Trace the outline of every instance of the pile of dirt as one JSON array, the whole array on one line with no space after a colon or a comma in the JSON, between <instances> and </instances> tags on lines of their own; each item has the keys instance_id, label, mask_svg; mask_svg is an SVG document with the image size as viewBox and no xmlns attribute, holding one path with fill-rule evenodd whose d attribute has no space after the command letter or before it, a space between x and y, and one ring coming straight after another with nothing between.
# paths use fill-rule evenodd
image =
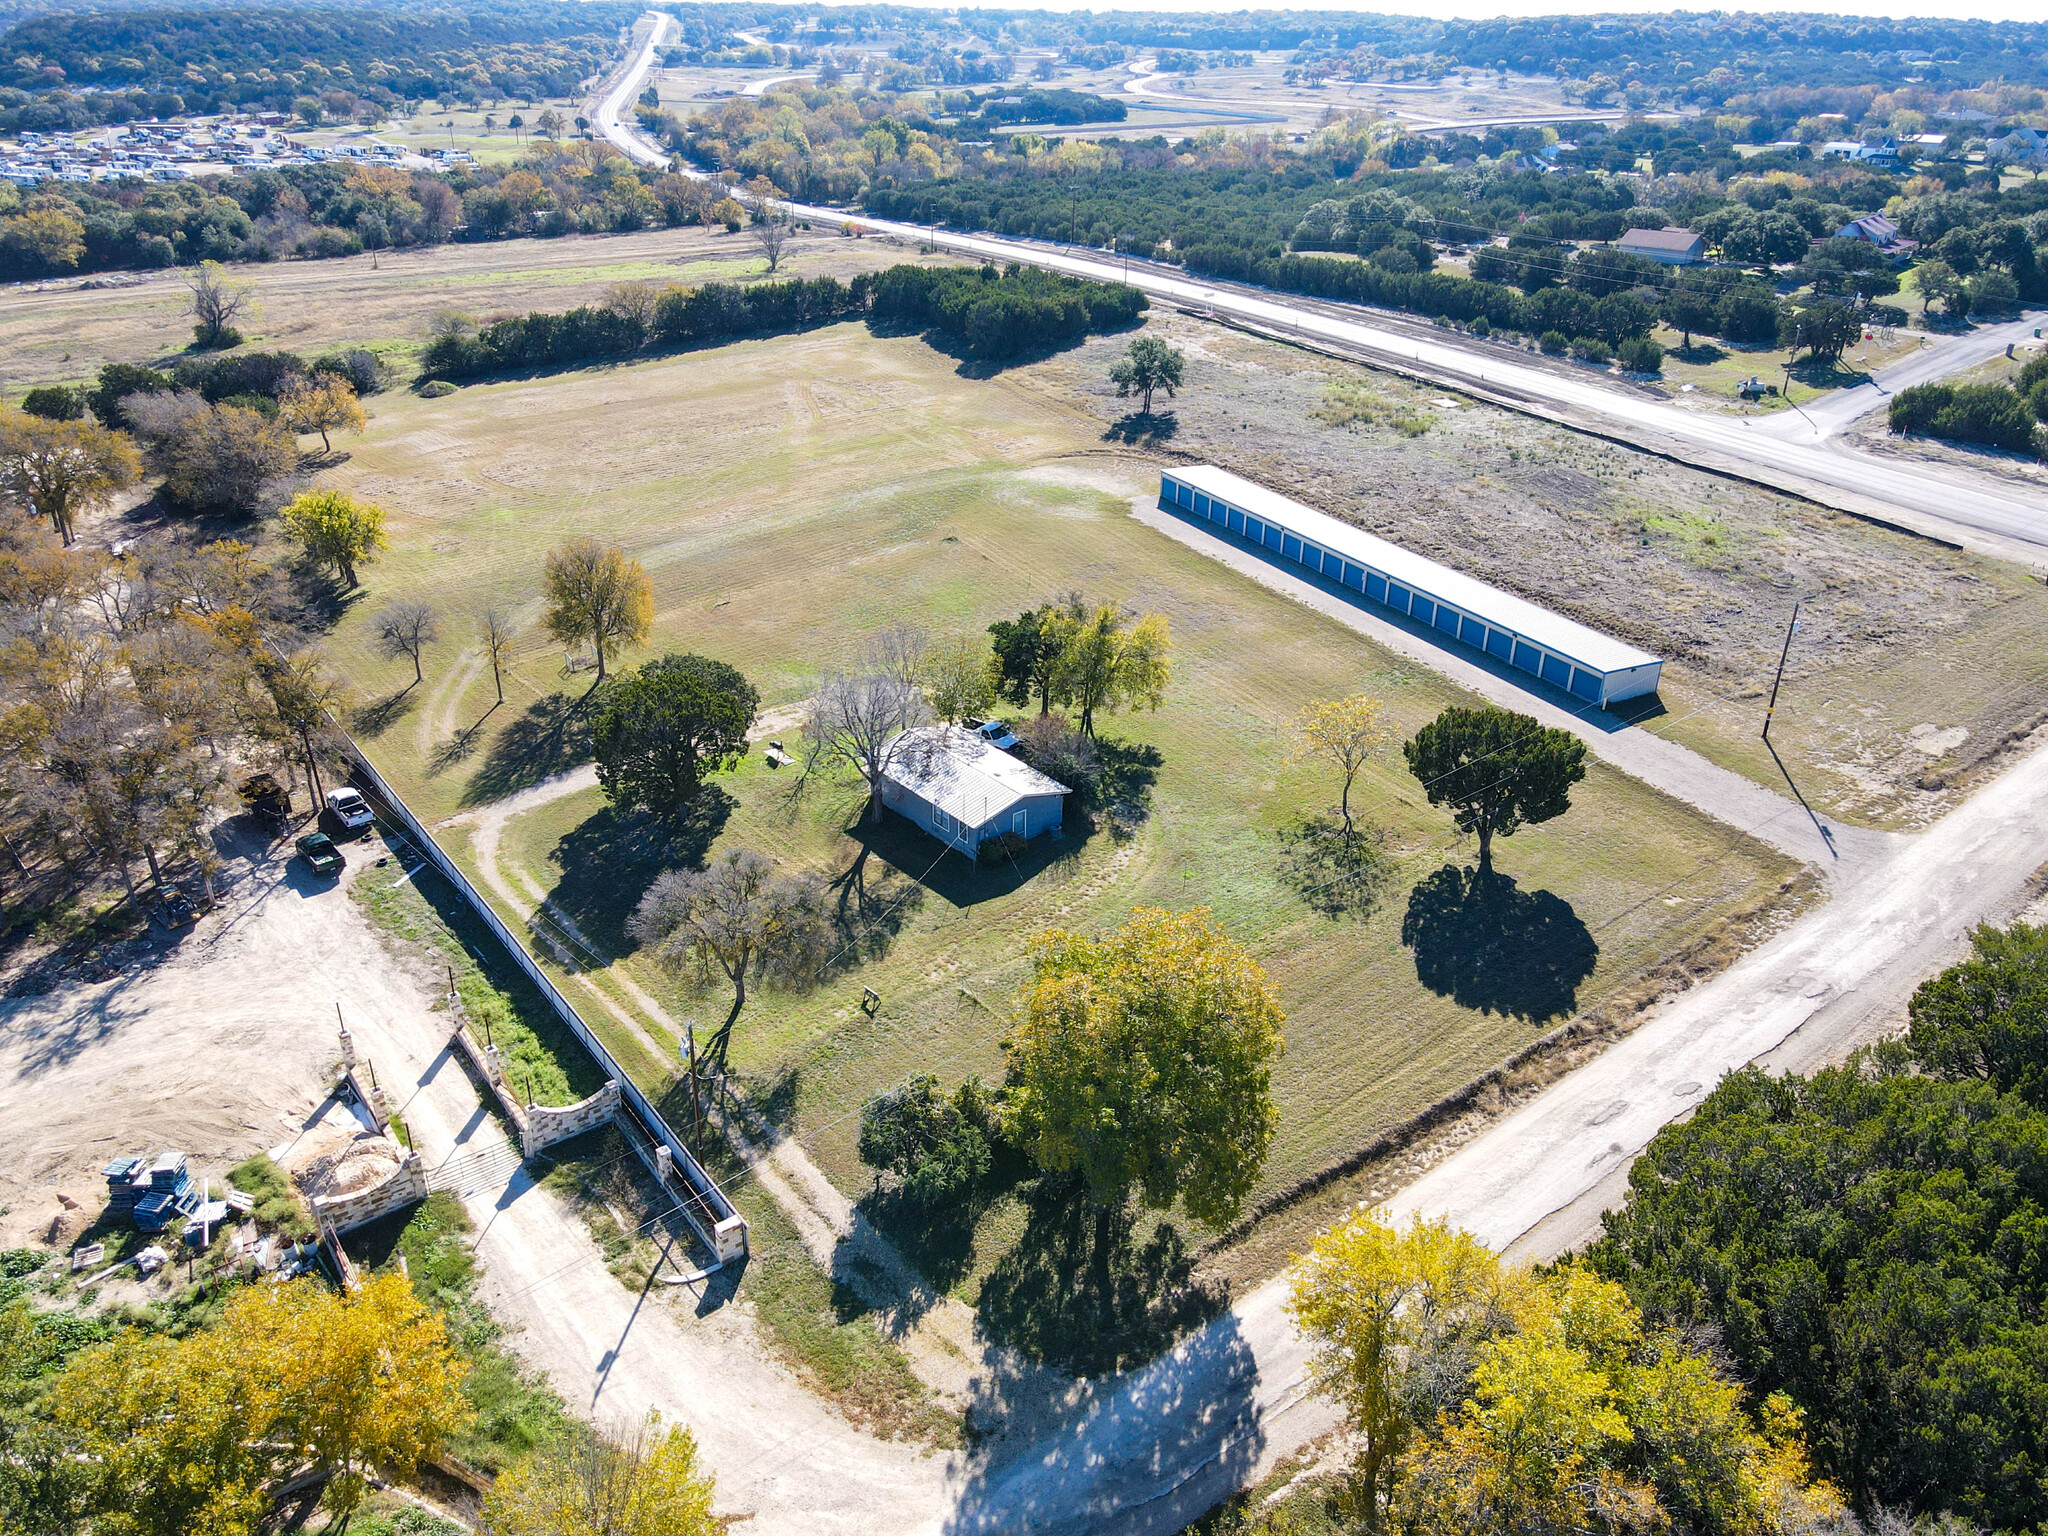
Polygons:
<instances>
[{"instance_id":1,"label":"pile of dirt","mask_svg":"<svg viewBox=\"0 0 2048 1536\"><path fill-rule=\"evenodd\" d=\"M385 1180L397 1169L404 1151L392 1138L365 1131L337 1145L320 1145L293 1158L293 1176L300 1190L311 1199L358 1193Z\"/></svg>"}]
</instances>

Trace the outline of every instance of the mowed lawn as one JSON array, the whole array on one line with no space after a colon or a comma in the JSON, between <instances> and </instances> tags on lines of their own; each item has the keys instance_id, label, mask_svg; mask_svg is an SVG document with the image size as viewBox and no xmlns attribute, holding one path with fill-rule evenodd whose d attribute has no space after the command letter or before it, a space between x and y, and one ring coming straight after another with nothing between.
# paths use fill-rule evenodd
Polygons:
<instances>
[{"instance_id":1,"label":"mowed lawn","mask_svg":"<svg viewBox=\"0 0 2048 1536\"><path fill-rule=\"evenodd\" d=\"M815 993L755 993L733 1041L733 1062L844 1189L868 1185L854 1152L860 1104L910 1074L1001 1076L1000 1043L1036 938L1052 926L1106 929L1139 904L1209 907L1266 965L1287 1009L1287 1053L1275 1076L1282 1123L1264 1183L1274 1188L1324 1165L1620 987L1786 877L1786 860L1634 782L1594 764L1567 817L1495 845L1515 894L1477 914L1451 896L1449 874L1474 858L1391 753L1366 771L1352 803L1386 831L1397 865L1379 908L1367 916L1320 914L1287 876L1281 831L1296 815L1335 804L1334 777L1290 758L1290 720L1313 698L1367 689L1403 735L1464 696L1438 678L1133 521L1128 500L1158 484L1148 463L1103 451L1098 426L1035 385L1031 368L976 381L921 343L846 326L632 367L476 387L436 402L393 397L334 481L391 507L393 545L336 631L331 652L358 685L364 744L429 821L469 813L578 759L559 701L588 685L562 675L559 647L529 637L497 711L488 672L466 648L470 614L498 602L537 622L539 563L549 546L584 531L619 542L646 564L657 588L657 635L639 657L688 648L735 663L772 707L796 704L873 629L901 620L966 633L1070 588L1169 615L1176 677L1163 710L1100 722L1131 781L1150 778L1150 815L1125 839L1075 826L1016 866L979 870L898 822L867 827L856 788L834 784L792 801L790 776L753 757L724 784L734 803L700 846L747 846L839 882L842 968ZM499 873L512 887L545 892L590 945L625 953L624 919L641 890L675 854L589 789L510 818L498 844ZM428 686L402 693L411 667L372 656L368 624L386 601L417 595L440 606L449 638L429 655ZM722 1021L727 995L697 996L639 956L620 967L675 1018ZM666 1053L674 1040L616 979L591 977ZM616 1019L591 1006L591 1022L652 1078L664 1070ZM450 845L475 858L468 827L454 827ZM863 986L882 998L872 1017L860 1009Z\"/></svg>"}]
</instances>

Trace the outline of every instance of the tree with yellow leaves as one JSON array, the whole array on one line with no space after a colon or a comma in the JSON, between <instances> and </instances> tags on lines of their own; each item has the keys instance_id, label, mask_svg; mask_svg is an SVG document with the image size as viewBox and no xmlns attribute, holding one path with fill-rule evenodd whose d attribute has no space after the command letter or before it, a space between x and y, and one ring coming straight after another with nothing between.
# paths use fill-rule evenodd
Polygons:
<instances>
[{"instance_id":1,"label":"tree with yellow leaves","mask_svg":"<svg viewBox=\"0 0 2048 1536\"><path fill-rule=\"evenodd\" d=\"M591 1430L579 1430L535 1451L500 1474L485 1503L480 1525L494 1536L715 1536L724 1527L712 1514L713 1479L699 1468L695 1438L681 1426L663 1428L659 1413L650 1413L644 1424L627 1437Z\"/></svg>"},{"instance_id":2,"label":"tree with yellow leaves","mask_svg":"<svg viewBox=\"0 0 2048 1536\"><path fill-rule=\"evenodd\" d=\"M1387 748L1392 737L1382 720L1382 701L1360 692L1343 698L1317 699L1294 722L1296 745L1292 760L1320 757L1334 763L1341 775L1340 810L1347 838L1355 834L1349 799L1356 778L1364 765Z\"/></svg>"},{"instance_id":3,"label":"tree with yellow leaves","mask_svg":"<svg viewBox=\"0 0 2048 1536\"><path fill-rule=\"evenodd\" d=\"M550 635L565 646L587 641L593 648L597 665L596 685L604 683L608 664L626 645L643 641L651 627L653 612L652 583L641 564L616 547L608 548L592 537L580 537L560 546L546 557L544 577L547 606L543 622Z\"/></svg>"},{"instance_id":4,"label":"tree with yellow leaves","mask_svg":"<svg viewBox=\"0 0 2048 1536\"><path fill-rule=\"evenodd\" d=\"M1107 939L1054 930L1036 945L1034 982L1025 997L1009 1052L1009 1103L1020 1142L1049 1170L1080 1172L1106 1219L1120 1210L1133 1188L1149 1206L1164 1209L1179 1199L1194 1219L1221 1226L1234 1218L1252 1189L1278 1121L1270 1093L1271 1062L1281 1053L1283 1012L1261 966L1202 909L1181 913L1141 907Z\"/></svg>"},{"instance_id":5,"label":"tree with yellow leaves","mask_svg":"<svg viewBox=\"0 0 2048 1536\"><path fill-rule=\"evenodd\" d=\"M50 1414L92 1471L87 1500L96 1536L247 1536L269 1509L265 1486L309 1462L328 1475L324 1501L342 1525L362 1500L368 1471L406 1477L471 1415L460 1389L466 1366L453 1349L440 1316L419 1301L405 1277L386 1273L340 1295L313 1279L243 1290L230 1301L220 1325L180 1341L132 1330L76 1358L51 1389Z\"/></svg>"},{"instance_id":6,"label":"tree with yellow leaves","mask_svg":"<svg viewBox=\"0 0 2048 1536\"><path fill-rule=\"evenodd\" d=\"M1752 1416L1740 1388L1673 1334L1650 1331L1622 1288L1570 1263L1546 1274L1504 1265L1467 1233L1419 1220L1400 1233L1375 1212L1360 1212L1322 1234L1292 1273L1289 1310L1315 1346L1310 1369L1318 1388L1342 1402L1363 1444L1353 1468L1358 1513L1370 1528L1427 1536L1452 1530L1486 1536L1532 1531L1689 1532L1701 1536L1785 1536L1828 1528L1846 1512L1839 1491L1811 1476L1796 1410L1775 1394Z\"/></svg>"},{"instance_id":7,"label":"tree with yellow leaves","mask_svg":"<svg viewBox=\"0 0 2048 1536\"><path fill-rule=\"evenodd\" d=\"M91 422L53 420L30 416L11 407L0 407L0 496L34 516L47 518L66 546L73 542L76 518L106 505L116 494L134 484L141 470L139 455L126 435Z\"/></svg>"},{"instance_id":8,"label":"tree with yellow leaves","mask_svg":"<svg viewBox=\"0 0 2048 1536\"><path fill-rule=\"evenodd\" d=\"M286 383L279 397L279 417L296 433L317 432L322 437L323 453L331 452L330 432L340 430L361 433L367 426L367 416L351 383L337 374L318 373L307 377L296 377Z\"/></svg>"},{"instance_id":9,"label":"tree with yellow leaves","mask_svg":"<svg viewBox=\"0 0 2048 1536\"><path fill-rule=\"evenodd\" d=\"M303 492L284 507L280 514L286 533L299 542L311 560L332 567L348 590L358 585L357 567L373 560L377 552L387 547L384 509L373 503L359 501L341 491L323 490Z\"/></svg>"},{"instance_id":10,"label":"tree with yellow leaves","mask_svg":"<svg viewBox=\"0 0 2048 1536\"><path fill-rule=\"evenodd\" d=\"M1170 641L1167 619L1154 611L1131 621L1114 605L1100 604L1090 616L1063 628L1064 649L1057 668L1055 690L1081 709L1081 730L1093 737L1095 712L1141 707L1159 709L1170 678Z\"/></svg>"}]
</instances>

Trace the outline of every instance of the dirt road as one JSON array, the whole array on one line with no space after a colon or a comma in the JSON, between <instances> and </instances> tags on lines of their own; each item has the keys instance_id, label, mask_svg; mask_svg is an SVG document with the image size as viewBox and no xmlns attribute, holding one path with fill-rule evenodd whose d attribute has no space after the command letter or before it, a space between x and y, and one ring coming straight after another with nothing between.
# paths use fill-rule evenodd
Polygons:
<instances>
[{"instance_id":1,"label":"dirt road","mask_svg":"<svg viewBox=\"0 0 2048 1536\"><path fill-rule=\"evenodd\" d=\"M451 1185L477 1225L483 1300L513 1332L509 1342L526 1363L544 1371L575 1412L602 1423L636 1424L651 1408L690 1428L718 1480L718 1512L746 1520L749 1530L807 1535L932 1528L944 1507L949 1462L909 1446L876 1441L856 1431L766 1354L740 1304L707 1304L705 1284L630 1292L609 1272L584 1223L552 1193L532 1181L463 1066L447 1047L448 1016L431 1011L432 974L393 964L393 975L408 978L412 995L403 1005L355 1027L358 1048L374 1060L435 1181Z\"/></svg>"}]
</instances>

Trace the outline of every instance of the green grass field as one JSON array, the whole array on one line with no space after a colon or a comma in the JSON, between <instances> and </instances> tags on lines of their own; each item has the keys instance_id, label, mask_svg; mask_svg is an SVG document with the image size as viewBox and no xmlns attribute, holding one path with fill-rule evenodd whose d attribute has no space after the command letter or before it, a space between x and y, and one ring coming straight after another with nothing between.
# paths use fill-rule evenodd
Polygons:
<instances>
[{"instance_id":1,"label":"green grass field","mask_svg":"<svg viewBox=\"0 0 2048 1536\"><path fill-rule=\"evenodd\" d=\"M579 760L561 705L588 684L561 676L561 652L530 630L498 709L488 673L466 649L471 613L500 602L535 623L541 555L569 534L597 531L645 561L657 590L656 636L638 657L691 648L738 664L772 708L796 702L868 632L900 619L965 633L1071 587L1169 615L1177 678L1162 711L1102 722L1128 772L1150 782L1151 817L1126 842L1078 827L1013 868L978 870L897 821L869 830L849 785L789 800L789 778L752 757L726 784L732 807L705 841L747 846L839 880L847 895L842 970L815 993L756 995L734 1039L733 1061L843 1189L867 1188L853 1148L859 1105L911 1073L1001 1075L1000 1040L1035 937L1054 925L1103 929L1139 905L1206 906L1266 964L1288 1010L1288 1050L1275 1079L1282 1120L1265 1187L1283 1186L1418 1110L1573 1012L1599 1002L1781 881L1790 866L1759 846L1596 764L1566 817L1499 845L1514 895L1480 911L1459 899L1456 871L1471 859L1392 755L1368 768L1353 801L1386 830L1399 867L1379 910L1366 917L1319 914L1287 877L1279 832L1295 815L1334 803L1330 776L1289 760L1289 721L1315 696L1372 690L1404 734L1463 696L1445 682L1133 521L1128 498L1157 485L1153 465L1101 446L1099 428L1027 369L974 381L920 342L846 326L623 368L473 387L437 402L388 397L369 437L330 478L391 507L393 544L337 626L331 651L359 688L363 743L428 821L471 812ZM677 856L589 789L506 820L492 862L518 919L545 892L591 947L624 953L623 919L652 876ZM724 994L692 999L675 979L637 958L564 983L635 1071L657 1076L674 1039L633 993L709 1027L725 1016ZM369 621L388 600L413 595L439 604L449 638L429 658L428 686L407 692L410 668L371 655ZM449 843L482 871L473 828L455 827ZM882 995L873 1018L859 1010L863 985Z\"/></svg>"}]
</instances>

